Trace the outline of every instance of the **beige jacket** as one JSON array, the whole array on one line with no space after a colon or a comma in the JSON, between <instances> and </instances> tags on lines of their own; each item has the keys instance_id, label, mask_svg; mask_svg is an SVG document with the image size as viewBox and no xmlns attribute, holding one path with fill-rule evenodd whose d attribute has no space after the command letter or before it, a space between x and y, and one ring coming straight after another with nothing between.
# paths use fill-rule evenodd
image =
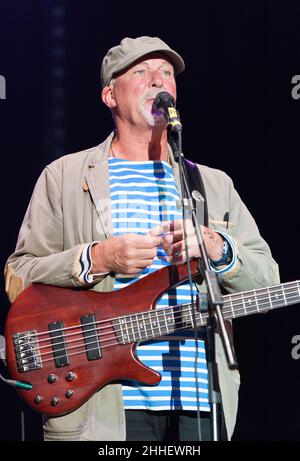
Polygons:
<instances>
[{"instance_id":1,"label":"beige jacket","mask_svg":"<svg viewBox=\"0 0 300 461\"><path fill-rule=\"evenodd\" d=\"M15 252L9 257L5 269L6 292L12 303L22 290L32 282L37 282L67 287L82 287L79 277L79 259L84 245L93 241L108 239L112 234L112 223L109 190L108 153L113 133L103 143L90 149L62 157L46 167L37 182L29 205L21 227ZM209 224L212 229L225 231L234 239L238 249L239 262L229 271L219 276L220 283L227 292L237 292L279 283L278 268L272 257L268 246L259 233L255 222L234 188L231 179L222 171L199 165L206 191L209 213ZM125 440L125 418L120 384L106 385L84 405L70 414L45 421L44 432L46 440ZM237 410L239 382L239 372L228 370L221 341L217 334L216 341L216 357L218 365L220 385L227 432L230 438L234 428ZM89 287L98 291L112 291L114 279L108 275ZM180 191L178 167L171 153L171 160L177 185ZM229 224L227 229L222 217L229 211Z\"/></svg>"}]
</instances>

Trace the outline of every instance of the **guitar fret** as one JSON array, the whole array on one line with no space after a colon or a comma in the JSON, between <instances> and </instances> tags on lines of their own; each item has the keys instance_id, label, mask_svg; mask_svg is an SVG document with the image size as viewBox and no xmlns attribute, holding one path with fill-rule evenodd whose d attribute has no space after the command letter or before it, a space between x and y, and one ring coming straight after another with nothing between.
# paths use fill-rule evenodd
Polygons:
<instances>
[{"instance_id":1,"label":"guitar fret","mask_svg":"<svg viewBox=\"0 0 300 461\"><path fill-rule=\"evenodd\" d=\"M198 321L197 325L202 326L204 326L206 323L204 319L204 315L206 320L207 318L207 314L203 314L200 312L197 313L197 314L199 318L199 323Z\"/></svg>"},{"instance_id":2,"label":"guitar fret","mask_svg":"<svg viewBox=\"0 0 300 461\"><path fill-rule=\"evenodd\" d=\"M193 309L192 304L189 304L189 308L190 320L192 328L195 328L193 314Z\"/></svg>"},{"instance_id":3,"label":"guitar fret","mask_svg":"<svg viewBox=\"0 0 300 461\"><path fill-rule=\"evenodd\" d=\"M139 337L139 340L142 340L146 339L145 336L144 326L143 321L143 314L141 313L136 315L137 328Z\"/></svg>"},{"instance_id":4,"label":"guitar fret","mask_svg":"<svg viewBox=\"0 0 300 461\"><path fill-rule=\"evenodd\" d=\"M152 330L154 334L153 333L153 337L157 336L157 331L156 333L154 329L153 328L154 326L154 328L158 329L157 323L157 319L156 321L155 316L157 316L157 315L156 311L151 311L151 314L153 318L152 323L153 327L152 327Z\"/></svg>"},{"instance_id":5,"label":"guitar fret","mask_svg":"<svg viewBox=\"0 0 300 461\"><path fill-rule=\"evenodd\" d=\"M269 306L268 305L268 300L266 300L266 295L267 293L265 289L263 290L260 289L256 291L256 297L257 311L260 312L265 311L263 310L268 310ZM267 306L264 305L267 304Z\"/></svg>"},{"instance_id":6,"label":"guitar fret","mask_svg":"<svg viewBox=\"0 0 300 461\"><path fill-rule=\"evenodd\" d=\"M147 326L145 322L144 313L142 313L142 318L144 329L144 335L146 339L148 339L147 328Z\"/></svg>"},{"instance_id":7,"label":"guitar fret","mask_svg":"<svg viewBox=\"0 0 300 461\"><path fill-rule=\"evenodd\" d=\"M151 312L149 311L148 313L147 311L149 323L147 323L147 331L150 333L147 335L148 339L149 337L152 338L153 338L154 335L153 334L152 322L151 317Z\"/></svg>"},{"instance_id":8,"label":"guitar fret","mask_svg":"<svg viewBox=\"0 0 300 461\"><path fill-rule=\"evenodd\" d=\"M272 303L272 308L276 308L277 306L281 306L282 302L283 295L282 297L282 293L281 289L279 294L278 292L278 288L276 288L276 290L272 292L273 291L270 291Z\"/></svg>"},{"instance_id":9,"label":"guitar fret","mask_svg":"<svg viewBox=\"0 0 300 461\"><path fill-rule=\"evenodd\" d=\"M256 308L257 312L259 312L259 308L258 301L256 293L255 292L254 297L256 304Z\"/></svg>"},{"instance_id":10,"label":"guitar fret","mask_svg":"<svg viewBox=\"0 0 300 461\"><path fill-rule=\"evenodd\" d=\"M155 311L156 312L157 324L158 324L159 336L163 335L162 334L160 326L159 318L158 317L158 313L159 312Z\"/></svg>"},{"instance_id":11,"label":"guitar fret","mask_svg":"<svg viewBox=\"0 0 300 461\"><path fill-rule=\"evenodd\" d=\"M234 308L232 300L232 298L230 298L230 305L232 313L232 316L235 317Z\"/></svg>"},{"instance_id":12,"label":"guitar fret","mask_svg":"<svg viewBox=\"0 0 300 461\"><path fill-rule=\"evenodd\" d=\"M197 303L196 305L195 318L196 324L194 327L194 321L192 313L192 304L190 304L189 303L188 308L190 319L190 321L192 328L204 326L206 325L208 317L208 312L206 311L200 312L197 307Z\"/></svg>"},{"instance_id":13,"label":"guitar fret","mask_svg":"<svg viewBox=\"0 0 300 461\"><path fill-rule=\"evenodd\" d=\"M125 338L127 342L130 342L130 338L129 334L128 327L126 319L124 319L125 330L126 330Z\"/></svg>"},{"instance_id":14,"label":"guitar fret","mask_svg":"<svg viewBox=\"0 0 300 461\"><path fill-rule=\"evenodd\" d=\"M163 309L164 313L164 318L166 329L166 333L168 334L170 333L167 320L166 313L166 309Z\"/></svg>"},{"instance_id":15,"label":"guitar fret","mask_svg":"<svg viewBox=\"0 0 300 461\"><path fill-rule=\"evenodd\" d=\"M122 343L124 343L124 345L127 341L126 335L124 335L123 326L124 328L124 323L126 322L124 318L120 318L119 324L120 328L120 330L122 338Z\"/></svg>"},{"instance_id":16,"label":"guitar fret","mask_svg":"<svg viewBox=\"0 0 300 461\"><path fill-rule=\"evenodd\" d=\"M272 306L272 302L269 288L267 288L267 292L270 304L270 308L274 307Z\"/></svg>"},{"instance_id":17,"label":"guitar fret","mask_svg":"<svg viewBox=\"0 0 300 461\"><path fill-rule=\"evenodd\" d=\"M137 315L137 325L139 333L139 340L146 339L145 336L144 326L143 319L143 313Z\"/></svg>"},{"instance_id":18,"label":"guitar fret","mask_svg":"<svg viewBox=\"0 0 300 461\"><path fill-rule=\"evenodd\" d=\"M196 326L201 326L201 318L199 314L198 309L195 314Z\"/></svg>"},{"instance_id":19,"label":"guitar fret","mask_svg":"<svg viewBox=\"0 0 300 461\"><path fill-rule=\"evenodd\" d=\"M248 313L252 313L251 310L253 308L252 305L253 301L250 297L247 301L248 305Z\"/></svg>"},{"instance_id":20,"label":"guitar fret","mask_svg":"<svg viewBox=\"0 0 300 461\"><path fill-rule=\"evenodd\" d=\"M284 288L282 284L281 287L283 295L285 306L287 306L287 304Z\"/></svg>"},{"instance_id":21,"label":"guitar fret","mask_svg":"<svg viewBox=\"0 0 300 461\"><path fill-rule=\"evenodd\" d=\"M151 314L151 311L148 312L148 316L150 323L149 323L151 330L151 336L154 337L155 337L155 333L153 329Z\"/></svg>"},{"instance_id":22,"label":"guitar fret","mask_svg":"<svg viewBox=\"0 0 300 461\"><path fill-rule=\"evenodd\" d=\"M247 308L246 307L244 295L242 295L242 306L244 310L245 315L247 315Z\"/></svg>"},{"instance_id":23,"label":"guitar fret","mask_svg":"<svg viewBox=\"0 0 300 461\"><path fill-rule=\"evenodd\" d=\"M133 323L132 316L130 316L131 329L132 329L133 342L137 341L136 340L134 327Z\"/></svg>"},{"instance_id":24,"label":"guitar fret","mask_svg":"<svg viewBox=\"0 0 300 461\"><path fill-rule=\"evenodd\" d=\"M140 328L140 315L136 314L136 322L137 330L139 337L140 340L143 339Z\"/></svg>"},{"instance_id":25,"label":"guitar fret","mask_svg":"<svg viewBox=\"0 0 300 461\"><path fill-rule=\"evenodd\" d=\"M175 330L175 319L173 309L170 309L169 316L169 320L170 324L172 327L172 332L176 331Z\"/></svg>"}]
</instances>

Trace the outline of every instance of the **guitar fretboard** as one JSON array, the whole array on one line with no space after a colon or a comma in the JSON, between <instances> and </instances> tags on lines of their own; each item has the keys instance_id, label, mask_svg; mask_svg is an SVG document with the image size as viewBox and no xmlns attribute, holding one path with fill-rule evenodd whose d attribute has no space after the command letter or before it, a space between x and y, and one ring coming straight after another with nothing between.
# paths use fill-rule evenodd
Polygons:
<instances>
[{"instance_id":1,"label":"guitar fretboard","mask_svg":"<svg viewBox=\"0 0 300 461\"><path fill-rule=\"evenodd\" d=\"M152 339L184 329L199 327L206 325L208 317L208 312L199 312L199 309L193 309L193 304L183 304L180 305L128 315L114 319L113 323L118 340L120 344L124 344ZM265 288L257 289L239 293L225 295L223 298L224 303L222 311L225 319L231 319L253 314L261 313L300 302L300 280L283 284Z\"/></svg>"}]
</instances>

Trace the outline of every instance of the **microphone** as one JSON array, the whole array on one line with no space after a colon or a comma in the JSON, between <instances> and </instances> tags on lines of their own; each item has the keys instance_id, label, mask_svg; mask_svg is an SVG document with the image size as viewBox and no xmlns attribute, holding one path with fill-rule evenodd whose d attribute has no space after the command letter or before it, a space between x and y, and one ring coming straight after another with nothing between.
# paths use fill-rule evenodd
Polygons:
<instances>
[{"instance_id":1,"label":"microphone","mask_svg":"<svg viewBox=\"0 0 300 461\"><path fill-rule=\"evenodd\" d=\"M178 114L175 107L175 101L171 94L165 91L162 91L156 95L155 102L157 108L163 112L164 116L172 131L181 132L182 130L182 125Z\"/></svg>"}]
</instances>

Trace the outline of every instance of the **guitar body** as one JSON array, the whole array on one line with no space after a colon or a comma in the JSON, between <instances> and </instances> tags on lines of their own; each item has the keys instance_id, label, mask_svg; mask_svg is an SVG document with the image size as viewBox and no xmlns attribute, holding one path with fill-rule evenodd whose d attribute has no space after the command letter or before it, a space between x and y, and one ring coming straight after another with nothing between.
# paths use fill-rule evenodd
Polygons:
<instances>
[{"instance_id":1,"label":"guitar body","mask_svg":"<svg viewBox=\"0 0 300 461\"><path fill-rule=\"evenodd\" d=\"M136 341L126 342L126 330L120 333L120 318L129 314L136 314L155 309L157 299L172 286L176 285L187 278L186 264L181 266L168 266L119 291L101 293L89 290L70 289L40 284L33 284L22 292L11 306L6 323L6 333L7 365L12 379L28 383L32 386L31 390L17 389L21 396L31 408L51 416L56 416L68 413L79 407L107 383L122 379L132 379L148 385L154 385L160 382L160 374L141 363L135 355ZM192 261L192 275L198 274L196 261Z\"/></svg>"}]
</instances>

